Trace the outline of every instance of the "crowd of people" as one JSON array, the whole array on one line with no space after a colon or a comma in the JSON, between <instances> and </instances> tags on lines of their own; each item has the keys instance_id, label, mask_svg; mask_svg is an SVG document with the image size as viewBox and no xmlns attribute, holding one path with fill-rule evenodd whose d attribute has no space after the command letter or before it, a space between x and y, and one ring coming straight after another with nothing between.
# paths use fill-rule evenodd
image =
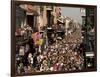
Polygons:
<instances>
[{"instance_id":1,"label":"crowd of people","mask_svg":"<svg viewBox=\"0 0 100 77\"><path fill-rule=\"evenodd\" d=\"M29 39L29 41L23 44L19 45L17 43L16 48L16 68L17 74L24 74L37 72L41 72L58 71L68 71L81 70L84 66L83 67L84 63L84 59L81 53L77 50L80 45L80 42L77 42L73 43L68 40L71 40L72 40L72 41L77 40L77 38L76 39L74 38L73 40L72 39L67 39L68 37L72 37L74 32L74 36L78 37L80 35L76 35L76 36L75 35L74 31L71 35L70 34L66 37L65 38L57 37L53 43L52 44L48 44L48 45L45 50L41 49L41 52L39 51L42 46L38 45L35 44L32 38ZM80 38L79 38L80 40L77 41L80 41L82 39ZM77 29L76 31L78 31Z\"/></svg>"},{"instance_id":2,"label":"crowd of people","mask_svg":"<svg viewBox=\"0 0 100 77\"><path fill-rule=\"evenodd\" d=\"M63 41L59 40L58 43L54 43L53 45L49 45L48 48L44 51L40 53L41 52L38 52L34 49L35 50L30 52L29 50L29 46L27 43L25 47L24 46L20 46L19 51L19 55L16 55L17 59L16 61L17 63L17 68L18 66L17 70L18 74L25 73L40 72L45 71L43 72L50 71L65 71L63 70L70 71L77 70L81 70L83 67L84 60L78 51L75 51L76 45L78 44L67 44Z\"/></svg>"},{"instance_id":3,"label":"crowd of people","mask_svg":"<svg viewBox=\"0 0 100 77\"><path fill-rule=\"evenodd\" d=\"M25 74L37 72L42 72L59 71L69 71L82 70L84 67L84 57L82 51L80 47L80 45L82 42L81 28L76 25L72 23L70 27L72 27L67 30L68 31L67 35L65 35L64 24L59 24L56 30L52 31L49 34L49 31L45 30L42 33L38 31L33 31L31 27L29 26L27 26L17 29L15 33L16 39L16 70L17 74ZM58 27L62 26L60 27L62 28L58 28ZM56 28L51 28L54 29Z\"/></svg>"}]
</instances>

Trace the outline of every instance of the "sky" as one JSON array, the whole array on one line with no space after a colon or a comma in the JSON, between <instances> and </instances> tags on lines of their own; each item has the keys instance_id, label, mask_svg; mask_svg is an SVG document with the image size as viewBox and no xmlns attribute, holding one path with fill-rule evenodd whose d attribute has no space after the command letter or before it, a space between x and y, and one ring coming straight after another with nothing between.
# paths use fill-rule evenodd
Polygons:
<instances>
[{"instance_id":1,"label":"sky","mask_svg":"<svg viewBox=\"0 0 100 77\"><path fill-rule=\"evenodd\" d=\"M80 11L80 8L67 7L61 7L61 12L62 16L66 16L70 17L75 20L79 22L81 25L82 23L82 18L81 17L82 15Z\"/></svg>"}]
</instances>

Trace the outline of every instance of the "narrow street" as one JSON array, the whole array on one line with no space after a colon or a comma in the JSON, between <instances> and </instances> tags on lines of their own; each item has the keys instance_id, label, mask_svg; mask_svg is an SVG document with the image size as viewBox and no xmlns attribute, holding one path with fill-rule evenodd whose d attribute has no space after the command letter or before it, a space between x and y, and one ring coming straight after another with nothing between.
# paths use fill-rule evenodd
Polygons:
<instances>
[{"instance_id":1,"label":"narrow street","mask_svg":"<svg viewBox=\"0 0 100 77\"><path fill-rule=\"evenodd\" d=\"M86 35L88 34L86 31L87 28L86 27L84 31L84 27L85 27L82 23L82 17L80 12L80 8L77 8L78 11L77 12L81 15L75 19L74 19L66 15L66 16L62 14L65 14L64 7L53 6L49 6L29 5L24 4L20 5L17 5L16 8L16 30L15 34L16 38L16 73L19 74L27 74L37 72L64 71L77 71L81 70L85 68L90 68L94 66L93 63L94 56L86 56L87 54L85 53L87 53L91 54L91 51L93 52L93 46L94 48L92 41L95 39L88 40L87 37L90 38ZM90 34L94 32L94 27L89 26L90 32ZM89 50L90 52L86 52Z\"/></svg>"}]
</instances>

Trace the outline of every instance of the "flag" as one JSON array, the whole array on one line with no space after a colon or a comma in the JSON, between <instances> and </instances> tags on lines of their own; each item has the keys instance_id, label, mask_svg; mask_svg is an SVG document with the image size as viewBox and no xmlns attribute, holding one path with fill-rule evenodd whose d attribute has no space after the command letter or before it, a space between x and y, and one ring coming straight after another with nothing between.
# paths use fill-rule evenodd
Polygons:
<instances>
[{"instance_id":1,"label":"flag","mask_svg":"<svg viewBox=\"0 0 100 77\"><path fill-rule=\"evenodd\" d=\"M36 44L41 45L43 44L43 39L39 39L36 43Z\"/></svg>"},{"instance_id":2,"label":"flag","mask_svg":"<svg viewBox=\"0 0 100 77\"><path fill-rule=\"evenodd\" d=\"M35 44L41 45L43 43L43 39L41 39L41 34L38 32L36 32L32 34L32 38Z\"/></svg>"}]
</instances>

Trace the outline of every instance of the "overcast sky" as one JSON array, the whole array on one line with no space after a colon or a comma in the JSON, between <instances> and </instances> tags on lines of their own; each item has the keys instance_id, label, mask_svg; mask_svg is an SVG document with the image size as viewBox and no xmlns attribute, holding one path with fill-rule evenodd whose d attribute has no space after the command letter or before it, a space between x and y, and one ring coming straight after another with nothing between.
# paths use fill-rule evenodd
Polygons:
<instances>
[{"instance_id":1,"label":"overcast sky","mask_svg":"<svg viewBox=\"0 0 100 77\"><path fill-rule=\"evenodd\" d=\"M67 7L61 7L61 12L62 16L67 16L73 18L75 20L80 21L78 22L82 24L82 20L81 15L80 8Z\"/></svg>"}]
</instances>

